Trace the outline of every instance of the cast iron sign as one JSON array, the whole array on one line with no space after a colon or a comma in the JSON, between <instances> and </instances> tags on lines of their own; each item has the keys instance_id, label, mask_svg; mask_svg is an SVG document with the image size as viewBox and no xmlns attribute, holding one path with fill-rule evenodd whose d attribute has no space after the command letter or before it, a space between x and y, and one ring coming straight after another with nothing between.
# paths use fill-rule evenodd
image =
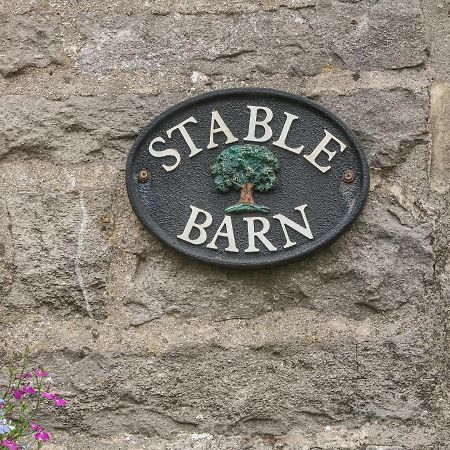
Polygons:
<instances>
[{"instance_id":1,"label":"cast iron sign","mask_svg":"<svg viewBox=\"0 0 450 450\"><path fill-rule=\"evenodd\" d=\"M238 268L251 268L276 265L301 258L330 243L348 228L362 208L368 193L369 179L366 159L354 135L338 118L318 104L302 97L267 89L233 89L214 92L192 98L176 105L162 114L141 131L128 157L126 178L128 194L135 213L146 227L164 242L185 254L206 262Z\"/></svg>"}]
</instances>

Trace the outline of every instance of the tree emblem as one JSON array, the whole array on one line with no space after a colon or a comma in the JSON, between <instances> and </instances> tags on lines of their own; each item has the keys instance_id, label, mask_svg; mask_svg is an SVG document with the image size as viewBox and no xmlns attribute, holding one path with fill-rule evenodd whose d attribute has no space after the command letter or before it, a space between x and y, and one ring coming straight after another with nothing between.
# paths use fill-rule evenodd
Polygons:
<instances>
[{"instance_id":1,"label":"tree emblem","mask_svg":"<svg viewBox=\"0 0 450 450\"><path fill-rule=\"evenodd\" d=\"M279 161L267 147L255 145L234 145L227 148L220 153L212 167L212 173L216 187L221 192L227 192L231 189L240 190L240 201L236 204L228 207L224 210L230 213L256 211L264 213L269 213L269 208L265 206L255 204L253 196L253 190L261 192L266 192L272 189L277 181L276 172L279 167Z\"/></svg>"}]
</instances>

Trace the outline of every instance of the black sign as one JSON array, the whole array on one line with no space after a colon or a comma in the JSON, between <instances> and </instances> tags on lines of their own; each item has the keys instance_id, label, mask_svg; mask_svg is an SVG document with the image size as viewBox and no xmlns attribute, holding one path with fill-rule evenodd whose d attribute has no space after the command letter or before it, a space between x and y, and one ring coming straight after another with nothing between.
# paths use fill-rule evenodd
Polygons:
<instances>
[{"instance_id":1,"label":"black sign","mask_svg":"<svg viewBox=\"0 0 450 450\"><path fill-rule=\"evenodd\" d=\"M251 268L276 265L301 258L330 243L348 228L362 208L368 193L369 181L367 162L353 133L334 115L316 103L295 95L267 89L233 89L213 92L189 99L169 109L144 128L136 140L128 157L126 179L129 198L135 212L144 225L164 242L183 253L205 262L239 268Z\"/></svg>"}]
</instances>

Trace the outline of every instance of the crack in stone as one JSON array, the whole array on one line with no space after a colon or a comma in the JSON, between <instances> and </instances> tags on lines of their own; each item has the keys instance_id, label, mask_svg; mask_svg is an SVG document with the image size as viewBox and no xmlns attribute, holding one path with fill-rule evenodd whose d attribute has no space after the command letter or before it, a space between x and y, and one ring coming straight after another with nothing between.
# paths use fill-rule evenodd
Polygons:
<instances>
[{"instance_id":1,"label":"crack in stone","mask_svg":"<svg viewBox=\"0 0 450 450\"><path fill-rule=\"evenodd\" d=\"M89 300L89 295L86 288L80 264L83 249L84 239L84 235L86 230L87 222L87 211L84 200L83 191L80 191L79 204L80 208L81 218L79 227L77 245L77 249L75 261L75 272L77 276L78 282L82 292L85 303L85 308L87 313L90 318L94 318L93 317L91 306Z\"/></svg>"}]
</instances>

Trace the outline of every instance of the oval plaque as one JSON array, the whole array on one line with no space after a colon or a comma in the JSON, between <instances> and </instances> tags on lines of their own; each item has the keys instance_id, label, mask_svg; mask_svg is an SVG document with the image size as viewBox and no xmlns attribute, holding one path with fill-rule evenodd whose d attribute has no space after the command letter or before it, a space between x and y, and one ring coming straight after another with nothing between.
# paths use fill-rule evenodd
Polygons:
<instances>
[{"instance_id":1,"label":"oval plaque","mask_svg":"<svg viewBox=\"0 0 450 450\"><path fill-rule=\"evenodd\" d=\"M167 244L184 254L209 263L238 268L251 268L277 265L301 258L332 242L350 226L363 206L368 193L369 181L367 161L353 133L333 114L318 104L305 98L276 90L247 88L218 91L198 96L180 103L169 109L144 128L136 140L128 157L126 179L129 198L135 212L145 227Z\"/></svg>"}]
</instances>

